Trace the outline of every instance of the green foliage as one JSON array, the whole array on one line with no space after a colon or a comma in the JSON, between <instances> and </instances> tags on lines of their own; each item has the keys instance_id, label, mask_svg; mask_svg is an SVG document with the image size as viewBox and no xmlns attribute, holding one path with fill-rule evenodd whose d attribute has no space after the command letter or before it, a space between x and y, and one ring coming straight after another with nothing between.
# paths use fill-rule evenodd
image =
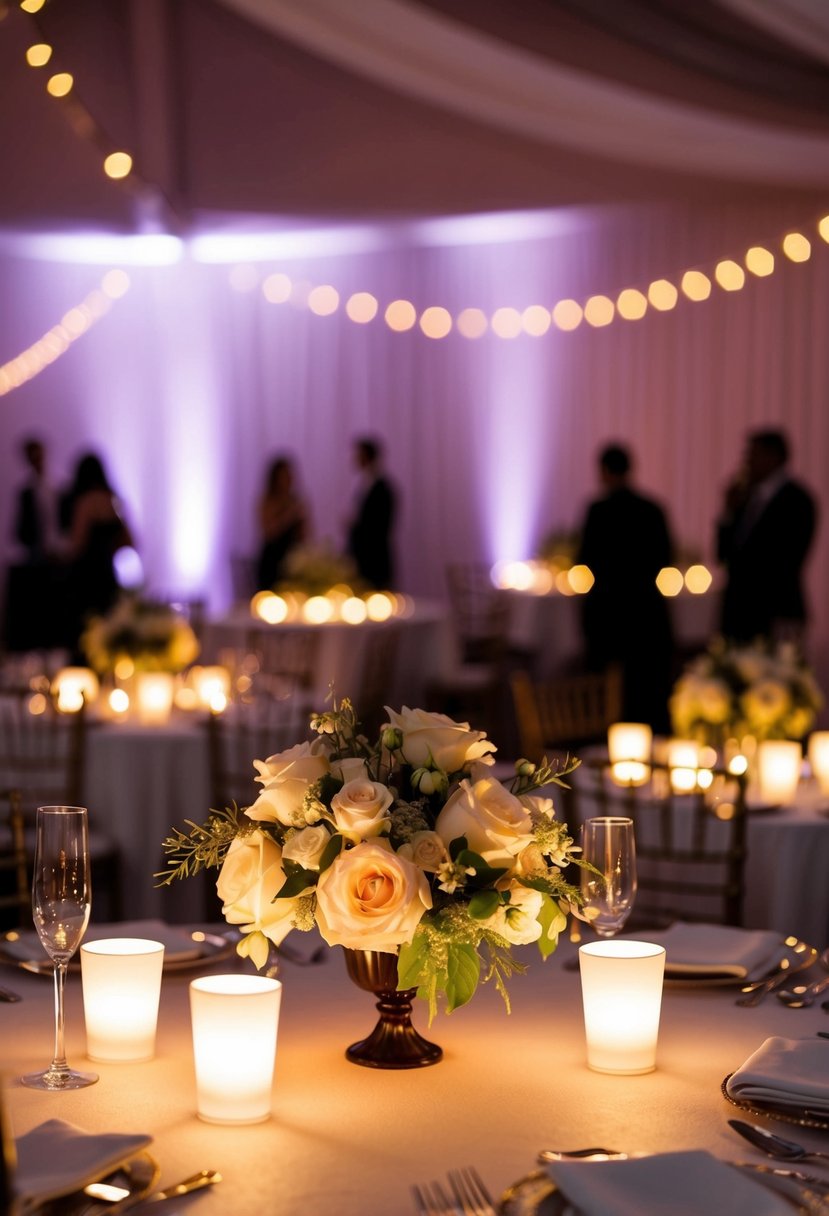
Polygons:
<instances>
[{"instance_id":1,"label":"green foliage","mask_svg":"<svg viewBox=\"0 0 829 1216\"><path fill-rule=\"evenodd\" d=\"M177 829L163 842L162 847L170 862L170 868L153 874L158 880L157 887L169 885L174 881L195 875L205 868L220 868L234 838L248 834L258 826L245 815L244 810L234 803L231 807L220 810L212 810L207 821L200 825L190 820L184 822L191 830L187 833Z\"/></svg>"}]
</instances>

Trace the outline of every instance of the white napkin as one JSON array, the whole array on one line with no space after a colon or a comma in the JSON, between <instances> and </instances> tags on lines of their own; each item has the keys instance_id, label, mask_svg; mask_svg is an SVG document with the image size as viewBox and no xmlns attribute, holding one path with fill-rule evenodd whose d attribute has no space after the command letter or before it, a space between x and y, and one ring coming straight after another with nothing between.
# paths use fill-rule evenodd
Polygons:
<instances>
[{"instance_id":1,"label":"white napkin","mask_svg":"<svg viewBox=\"0 0 829 1216\"><path fill-rule=\"evenodd\" d=\"M770 931L754 931L714 924L675 922L668 929L646 934L648 940L664 946L666 950L665 975L714 974L742 979L757 973L761 974L782 954L780 934Z\"/></svg>"},{"instance_id":2,"label":"white napkin","mask_svg":"<svg viewBox=\"0 0 829 1216\"><path fill-rule=\"evenodd\" d=\"M703 1151L669 1153L621 1161L598 1162L572 1161L551 1163L547 1167L548 1172L562 1192L582 1216L697 1216L706 1212L726 1213L733 1216L791 1216L791 1204L757 1181Z\"/></svg>"},{"instance_id":3,"label":"white napkin","mask_svg":"<svg viewBox=\"0 0 829 1216\"><path fill-rule=\"evenodd\" d=\"M740 1100L768 1102L797 1109L809 1109L829 1117L829 1042L819 1039L789 1039L781 1037L769 1037L730 1078L726 1087L729 1095Z\"/></svg>"},{"instance_id":4,"label":"white napkin","mask_svg":"<svg viewBox=\"0 0 829 1216\"><path fill-rule=\"evenodd\" d=\"M165 963L180 962L200 957L201 947L186 930L168 925L158 919L141 921L93 924L88 927L83 940L87 942L115 937L130 937L147 939L161 942L165 948ZM13 937L7 935L3 942L3 954L23 962L48 957L35 930L23 930Z\"/></svg>"},{"instance_id":5,"label":"white napkin","mask_svg":"<svg viewBox=\"0 0 829 1216\"><path fill-rule=\"evenodd\" d=\"M92 1134L62 1120L51 1119L16 1140L17 1167L15 1175L15 1192L25 1206L34 1206L77 1190L105 1176L151 1143L153 1137L142 1134Z\"/></svg>"}]
</instances>

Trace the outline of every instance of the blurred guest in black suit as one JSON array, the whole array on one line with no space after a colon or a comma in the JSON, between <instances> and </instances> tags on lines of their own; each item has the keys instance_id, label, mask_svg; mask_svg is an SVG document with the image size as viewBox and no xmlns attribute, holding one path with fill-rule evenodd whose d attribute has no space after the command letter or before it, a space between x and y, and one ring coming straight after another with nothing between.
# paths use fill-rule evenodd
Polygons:
<instances>
[{"instance_id":1,"label":"blurred guest in black suit","mask_svg":"<svg viewBox=\"0 0 829 1216\"><path fill-rule=\"evenodd\" d=\"M595 581L582 600L582 620L588 668L600 672L615 664L621 669L623 684L623 713L626 720L649 723L657 733L668 731L667 703L671 685L673 646L668 607L655 582L660 569L671 562L672 547L667 518L661 506L630 487L631 459L626 448L610 444L599 455L599 479L604 493L588 507L577 560L589 567Z\"/></svg>"},{"instance_id":2,"label":"blurred guest in black suit","mask_svg":"<svg viewBox=\"0 0 829 1216\"><path fill-rule=\"evenodd\" d=\"M382 455L379 443L375 439L363 438L355 442L355 462L360 472L361 482L357 504L349 527L347 549L357 568L358 573L365 582L376 588L391 588L394 584L394 568L391 539L396 509L396 493L390 482L382 473Z\"/></svg>"},{"instance_id":3,"label":"blurred guest in black suit","mask_svg":"<svg viewBox=\"0 0 829 1216\"><path fill-rule=\"evenodd\" d=\"M722 603L721 630L724 636L735 641L769 640L799 640L808 617L802 582L802 570L815 533L817 514L814 496L788 473L789 446L784 432L777 430L761 430L749 434L743 467L727 488L717 530L717 554L727 571L727 582Z\"/></svg>"},{"instance_id":4,"label":"blurred guest in black suit","mask_svg":"<svg viewBox=\"0 0 829 1216\"><path fill-rule=\"evenodd\" d=\"M259 503L259 520L262 537L262 544L257 565L257 590L270 590L284 575L284 563L289 553L307 539L308 520L306 506L296 491L293 463L287 456L275 457L269 468L265 491Z\"/></svg>"},{"instance_id":5,"label":"blurred guest in black suit","mask_svg":"<svg viewBox=\"0 0 829 1216\"><path fill-rule=\"evenodd\" d=\"M28 475L18 494L15 522L15 539L26 552L27 561L31 564L39 564L54 557L57 547L57 500L55 491L47 475L45 446L39 438L28 438L22 443L21 450L29 469Z\"/></svg>"}]
</instances>

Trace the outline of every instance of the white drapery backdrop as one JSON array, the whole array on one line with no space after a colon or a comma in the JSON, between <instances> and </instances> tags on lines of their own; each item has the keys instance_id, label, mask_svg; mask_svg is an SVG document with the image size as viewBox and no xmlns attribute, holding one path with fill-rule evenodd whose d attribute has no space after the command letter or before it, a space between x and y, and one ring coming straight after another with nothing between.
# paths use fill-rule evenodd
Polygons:
<instances>
[{"instance_id":1,"label":"white drapery backdrop","mask_svg":"<svg viewBox=\"0 0 829 1216\"><path fill-rule=\"evenodd\" d=\"M175 266L131 266L132 289L105 318L41 375L2 399L2 533L10 536L11 490L21 473L16 441L33 431L47 438L55 479L67 478L75 455L89 447L102 451L136 530L151 586L176 593L204 591L215 609L229 602L229 554L255 552L255 504L267 462L277 450L295 454L317 534L340 543L354 488L349 441L362 432L380 435L402 500L397 542L402 587L417 594L442 594L444 563L462 557L488 560L531 556L547 532L576 526L595 487L594 452L607 439L625 440L636 453L638 482L666 502L676 540L708 557L722 488L739 461L746 429L781 424L791 436L795 469L819 495L826 515L825 461L829 446L829 354L822 337L829 300L829 248L813 234L813 258L796 266L777 253L777 273L697 304L681 299L675 311L540 337L429 340L419 330L392 334L381 319L357 326L340 310L329 318L230 289L227 265L203 265L186 257ZM343 301L354 291L371 291L384 306L402 296L417 307L518 307L621 290L740 254L751 244L769 242L809 216L752 210L608 210L551 217L548 236L521 217L491 225L453 220L447 229L377 232L375 251L296 257L257 269L336 286ZM8 256L0 280L5 326L1 356L7 358L32 342L93 286L102 268ZM813 659L825 673L829 652L827 530L822 527L810 566Z\"/></svg>"}]
</instances>

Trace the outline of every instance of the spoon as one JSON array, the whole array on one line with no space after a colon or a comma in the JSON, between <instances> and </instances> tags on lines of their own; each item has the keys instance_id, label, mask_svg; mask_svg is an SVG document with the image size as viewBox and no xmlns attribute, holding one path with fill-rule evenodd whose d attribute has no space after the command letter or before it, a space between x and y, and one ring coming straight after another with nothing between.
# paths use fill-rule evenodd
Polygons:
<instances>
[{"instance_id":1,"label":"spoon","mask_svg":"<svg viewBox=\"0 0 829 1216\"><path fill-rule=\"evenodd\" d=\"M783 1138L763 1128L737 1120L729 1120L729 1125L749 1142L769 1155L783 1160L796 1161L811 1159L821 1159L829 1161L829 1153L809 1150L794 1142Z\"/></svg>"}]
</instances>

